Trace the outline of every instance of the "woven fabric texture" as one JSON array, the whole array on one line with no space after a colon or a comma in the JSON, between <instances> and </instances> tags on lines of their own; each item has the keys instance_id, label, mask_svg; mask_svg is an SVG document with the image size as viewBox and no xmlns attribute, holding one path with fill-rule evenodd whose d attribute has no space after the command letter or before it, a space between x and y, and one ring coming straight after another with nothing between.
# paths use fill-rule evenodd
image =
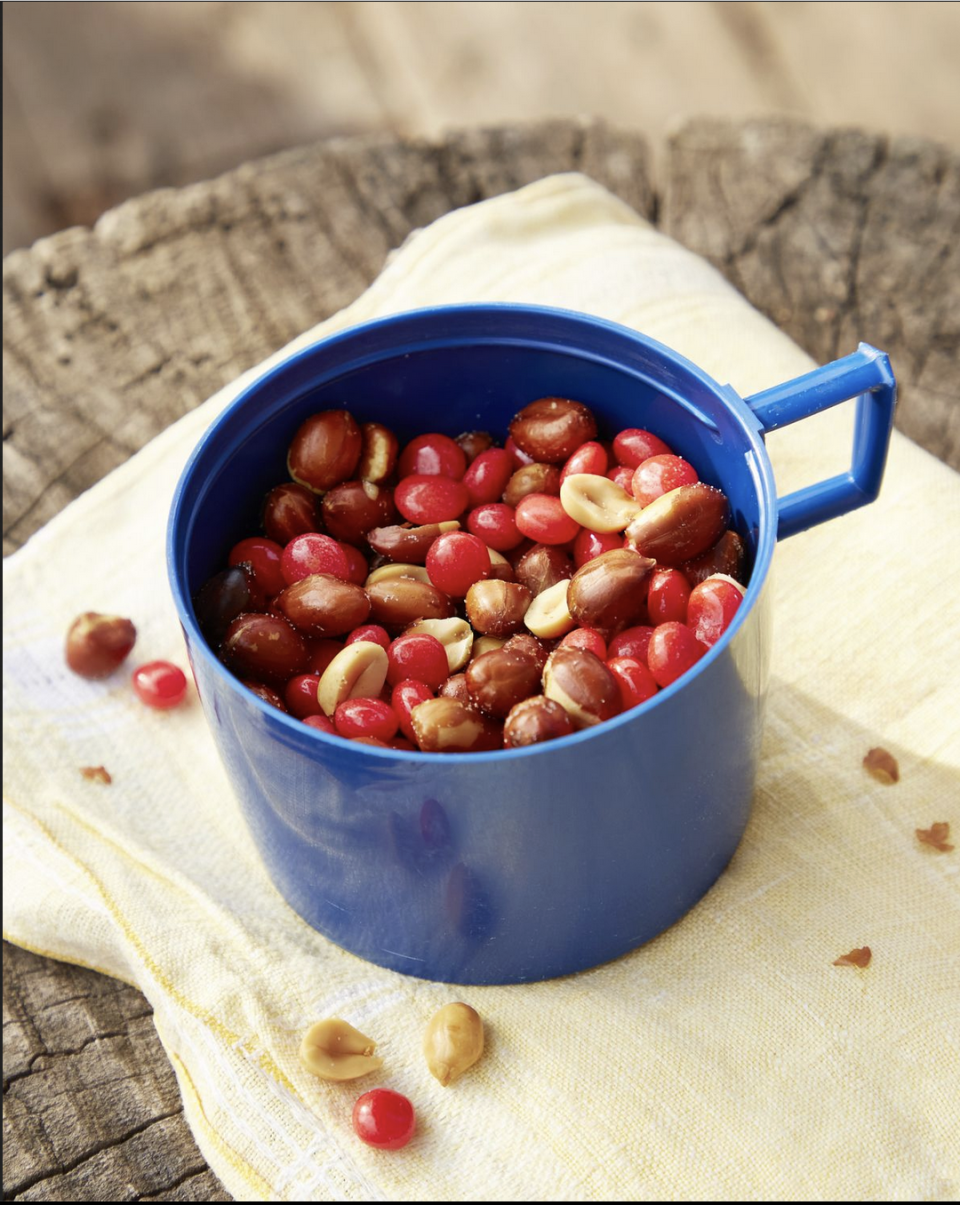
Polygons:
<instances>
[{"instance_id":1,"label":"woven fabric texture","mask_svg":"<svg viewBox=\"0 0 960 1205\"><path fill-rule=\"evenodd\" d=\"M130 615L140 632L134 659L187 662L165 577L164 528L175 481L200 434L263 364L186 416L76 502L6 562L4 578L4 935L15 943L134 982L150 1000L201 1151L237 1200L957 1199L960 1194L960 855L921 845L914 830L947 820L960 837L960 481L947 467L896 435L878 503L784 542L775 555L773 664L764 749L751 822L731 865L701 903L660 938L609 965L559 981L512 987L452 988L381 970L339 950L294 915L270 884L240 817L195 696L172 713L149 712L133 697L126 672L93 684L64 669L63 636L75 613L88 609ZM435 303L493 300L551 304L607 317L657 338L746 395L807 371L811 362L704 262L670 241L592 181L566 174L446 216L410 239L361 299L292 346L373 317ZM419 1135L393 1155L365 1148L351 1132L352 1103L373 1081L338 1086L315 1079L297 1061L299 1037L312 1020L338 1014L375 1038L386 1065L375 1082L406 1093L418 1107ZM847 467L851 438L849 405L775 434L769 444L781 494ZM479 1065L446 1090L429 1076L419 1048L427 1018L450 999L467 999L487 1021L488 1049ZM862 757L879 744L899 759L900 782L886 786L865 773ZM837 956L868 944L874 955L867 969L832 966ZM109 787L81 779L78 767L104 763L114 778Z\"/></svg>"}]
</instances>

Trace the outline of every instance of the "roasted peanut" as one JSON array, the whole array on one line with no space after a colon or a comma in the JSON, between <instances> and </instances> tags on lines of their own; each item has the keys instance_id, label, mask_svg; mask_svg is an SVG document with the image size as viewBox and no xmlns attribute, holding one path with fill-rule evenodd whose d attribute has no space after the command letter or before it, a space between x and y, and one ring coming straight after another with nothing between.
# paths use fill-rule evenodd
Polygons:
<instances>
[{"instance_id":1,"label":"roasted peanut","mask_svg":"<svg viewBox=\"0 0 960 1205\"><path fill-rule=\"evenodd\" d=\"M480 1059L484 1048L484 1033L482 1020L476 1010L461 1001L443 1006L429 1021L424 1037L423 1050L431 1074L445 1087L453 1083Z\"/></svg>"},{"instance_id":2,"label":"roasted peanut","mask_svg":"<svg viewBox=\"0 0 960 1205\"><path fill-rule=\"evenodd\" d=\"M515 575L514 570L507 559L498 551L488 547L488 551L491 564L490 579L512 582L515 580Z\"/></svg>"},{"instance_id":3,"label":"roasted peanut","mask_svg":"<svg viewBox=\"0 0 960 1205\"><path fill-rule=\"evenodd\" d=\"M587 473L578 473L569 475L563 482L560 489L561 503L565 512L584 528L599 533L621 532L641 513L640 504L615 482L604 476Z\"/></svg>"},{"instance_id":4,"label":"roasted peanut","mask_svg":"<svg viewBox=\"0 0 960 1205\"><path fill-rule=\"evenodd\" d=\"M339 704L350 698L377 698L385 684L388 665L387 653L381 646L370 641L356 641L345 646L331 661L319 679L317 695L319 704L326 716L332 716Z\"/></svg>"},{"instance_id":5,"label":"roasted peanut","mask_svg":"<svg viewBox=\"0 0 960 1205\"><path fill-rule=\"evenodd\" d=\"M123 662L131 650L136 640L136 629L131 620L118 616L86 611L73 621L67 633L65 649L66 663L73 672L88 679L101 679L114 672Z\"/></svg>"},{"instance_id":6,"label":"roasted peanut","mask_svg":"<svg viewBox=\"0 0 960 1205\"><path fill-rule=\"evenodd\" d=\"M396 436L386 427L379 423L367 422L361 426L362 448L358 468L358 476L362 480L378 484L388 479L394 470L399 452L399 445Z\"/></svg>"},{"instance_id":7,"label":"roasted peanut","mask_svg":"<svg viewBox=\"0 0 960 1205\"><path fill-rule=\"evenodd\" d=\"M559 647L550 655L543 674L544 695L562 705L576 730L592 726L616 715L622 706L618 681L604 663L594 654L586 650L568 647Z\"/></svg>"},{"instance_id":8,"label":"roasted peanut","mask_svg":"<svg viewBox=\"0 0 960 1205\"><path fill-rule=\"evenodd\" d=\"M567 593L567 605L576 625L610 631L640 621L645 609L648 580L656 562L629 549L614 549L596 557L582 566L570 581Z\"/></svg>"},{"instance_id":9,"label":"roasted peanut","mask_svg":"<svg viewBox=\"0 0 960 1205\"><path fill-rule=\"evenodd\" d=\"M504 727L504 742L507 747L522 747L555 739L571 734L574 730L573 723L564 708L553 699L542 696L534 696L517 703L508 714Z\"/></svg>"},{"instance_id":10,"label":"roasted peanut","mask_svg":"<svg viewBox=\"0 0 960 1205\"><path fill-rule=\"evenodd\" d=\"M444 647L447 657L449 670L451 674L461 669L470 659L474 642L474 634L469 624L456 616L444 619L427 619L419 621L405 630L404 635L424 633L434 636Z\"/></svg>"},{"instance_id":11,"label":"roasted peanut","mask_svg":"<svg viewBox=\"0 0 960 1205\"><path fill-rule=\"evenodd\" d=\"M455 699L466 706L471 706L471 701L465 674L461 672L450 676L442 683L437 693L439 697Z\"/></svg>"},{"instance_id":12,"label":"roasted peanut","mask_svg":"<svg viewBox=\"0 0 960 1205\"><path fill-rule=\"evenodd\" d=\"M352 415L345 410L330 410L313 415L304 422L294 436L288 451L287 468L293 480L306 486L316 493L322 493L351 477L359 461L362 444L361 431Z\"/></svg>"},{"instance_id":13,"label":"roasted peanut","mask_svg":"<svg viewBox=\"0 0 960 1205\"><path fill-rule=\"evenodd\" d=\"M411 722L419 748L426 752L472 752L489 751L500 747L502 739L502 727L455 698L445 696L427 700L414 707L411 713Z\"/></svg>"},{"instance_id":14,"label":"roasted peanut","mask_svg":"<svg viewBox=\"0 0 960 1205\"><path fill-rule=\"evenodd\" d=\"M322 526L317 507L317 497L308 487L290 482L277 486L265 496L263 514L263 526L267 537L283 546L298 535L321 530Z\"/></svg>"},{"instance_id":15,"label":"roasted peanut","mask_svg":"<svg viewBox=\"0 0 960 1205\"><path fill-rule=\"evenodd\" d=\"M488 579L477 582L470 586L465 599L467 616L474 629L484 635L507 636L518 630L522 626L524 614L531 600L531 592L518 583L505 582L495 579Z\"/></svg>"},{"instance_id":16,"label":"roasted peanut","mask_svg":"<svg viewBox=\"0 0 960 1205\"><path fill-rule=\"evenodd\" d=\"M504 648L487 653L471 662L466 671L466 682L472 703L484 713L503 720L517 703L539 691L541 671L536 659L523 651Z\"/></svg>"},{"instance_id":17,"label":"roasted peanut","mask_svg":"<svg viewBox=\"0 0 960 1205\"><path fill-rule=\"evenodd\" d=\"M268 683L284 682L305 669L309 653L303 638L283 616L251 613L238 616L229 626L220 649L221 660L238 676Z\"/></svg>"},{"instance_id":18,"label":"roasted peanut","mask_svg":"<svg viewBox=\"0 0 960 1205\"><path fill-rule=\"evenodd\" d=\"M581 403L557 397L546 397L530 403L515 416L510 425L510 434L518 447L538 463L561 464L583 443L595 438L597 431L595 420L590 410Z\"/></svg>"},{"instance_id":19,"label":"roasted peanut","mask_svg":"<svg viewBox=\"0 0 960 1205\"><path fill-rule=\"evenodd\" d=\"M372 584L367 583L365 589L370 600L372 621L390 629L402 629L419 620L449 618L455 614L454 602L430 583L406 577L397 577L386 580L380 579Z\"/></svg>"},{"instance_id":20,"label":"roasted peanut","mask_svg":"<svg viewBox=\"0 0 960 1205\"><path fill-rule=\"evenodd\" d=\"M525 626L536 636L545 639L554 639L562 636L578 625L570 612L568 603L569 581L561 580L541 592L533 599L524 616Z\"/></svg>"},{"instance_id":21,"label":"roasted peanut","mask_svg":"<svg viewBox=\"0 0 960 1205\"><path fill-rule=\"evenodd\" d=\"M727 499L721 490L699 482L681 486L662 495L645 507L626 529L627 546L665 566L676 567L703 554L718 541L725 527L728 509Z\"/></svg>"},{"instance_id":22,"label":"roasted peanut","mask_svg":"<svg viewBox=\"0 0 960 1205\"><path fill-rule=\"evenodd\" d=\"M493 446L493 439L489 433L481 431L471 431L462 433L456 437L456 442L466 455L468 466L479 455Z\"/></svg>"},{"instance_id":23,"label":"roasted peanut","mask_svg":"<svg viewBox=\"0 0 960 1205\"><path fill-rule=\"evenodd\" d=\"M276 598L275 605L289 622L300 631L309 635L329 637L343 635L365 622L370 615L371 605L366 593L361 587L328 574L311 574L283 590Z\"/></svg>"},{"instance_id":24,"label":"roasted peanut","mask_svg":"<svg viewBox=\"0 0 960 1205\"><path fill-rule=\"evenodd\" d=\"M472 654L472 659L476 659L486 653L503 647L507 642L507 638L503 637L483 636L474 639Z\"/></svg>"},{"instance_id":25,"label":"roasted peanut","mask_svg":"<svg viewBox=\"0 0 960 1205\"><path fill-rule=\"evenodd\" d=\"M347 1081L359 1078L381 1068L383 1064L383 1059L374 1055L375 1043L339 1017L316 1022L308 1029L301 1042L299 1054L301 1061L307 1069L321 1078L331 1081Z\"/></svg>"},{"instance_id":26,"label":"roasted peanut","mask_svg":"<svg viewBox=\"0 0 960 1205\"><path fill-rule=\"evenodd\" d=\"M529 494L538 493L556 496L560 494L560 469L554 464L534 463L520 467L510 478L503 495L503 501L508 505L515 508L520 501Z\"/></svg>"},{"instance_id":27,"label":"roasted peanut","mask_svg":"<svg viewBox=\"0 0 960 1205\"><path fill-rule=\"evenodd\" d=\"M333 487L324 495L321 506L322 517L327 531L335 539L363 547L367 531L389 524L398 516L393 504L392 489L368 481L352 480Z\"/></svg>"},{"instance_id":28,"label":"roasted peanut","mask_svg":"<svg viewBox=\"0 0 960 1205\"><path fill-rule=\"evenodd\" d=\"M744 542L738 534L731 529L726 531L712 547L698 557L683 562L679 567L693 588L708 577L717 574L726 574L742 584L744 580L745 551Z\"/></svg>"},{"instance_id":29,"label":"roasted peanut","mask_svg":"<svg viewBox=\"0 0 960 1205\"><path fill-rule=\"evenodd\" d=\"M573 564L568 554L558 547L541 544L536 544L525 552L517 564L516 569L517 580L528 588L535 597L558 582L571 579L574 569Z\"/></svg>"},{"instance_id":30,"label":"roasted peanut","mask_svg":"<svg viewBox=\"0 0 960 1205\"><path fill-rule=\"evenodd\" d=\"M519 633L509 638L503 647L515 651L519 651L532 658L537 663L538 673L542 673L544 667L550 651L541 641L534 636L526 633Z\"/></svg>"},{"instance_id":31,"label":"roasted peanut","mask_svg":"<svg viewBox=\"0 0 960 1205\"><path fill-rule=\"evenodd\" d=\"M367 543L377 552L393 561L424 565L428 551L431 545L439 535L460 529L460 524L456 519L418 526L395 525L370 529L366 534Z\"/></svg>"}]
</instances>

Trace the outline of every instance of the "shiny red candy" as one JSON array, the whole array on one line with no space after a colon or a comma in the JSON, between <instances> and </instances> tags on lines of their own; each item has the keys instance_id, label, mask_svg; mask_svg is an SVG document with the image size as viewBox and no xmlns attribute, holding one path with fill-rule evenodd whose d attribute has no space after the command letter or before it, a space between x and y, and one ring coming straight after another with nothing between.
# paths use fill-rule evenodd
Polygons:
<instances>
[{"instance_id":1,"label":"shiny red candy","mask_svg":"<svg viewBox=\"0 0 960 1205\"><path fill-rule=\"evenodd\" d=\"M388 659L387 682L392 686L406 679L415 679L436 690L449 674L449 662L443 645L437 638L427 633L415 633L397 637L388 648Z\"/></svg>"},{"instance_id":2,"label":"shiny red candy","mask_svg":"<svg viewBox=\"0 0 960 1205\"><path fill-rule=\"evenodd\" d=\"M523 451L518 447L512 436L508 436L503 449L508 452L516 469L535 462L534 457Z\"/></svg>"},{"instance_id":3,"label":"shiny red candy","mask_svg":"<svg viewBox=\"0 0 960 1205\"><path fill-rule=\"evenodd\" d=\"M686 621L698 640L711 647L718 641L730 624L742 601L743 591L735 582L723 576L713 576L706 579L694 588L690 596Z\"/></svg>"},{"instance_id":4,"label":"shiny red candy","mask_svg":"<svg viewBox=\"0 0 960 1205\"><path fill-rule=\"evenodd\" d=\"M321 675L333 659L341 650L343 646L338 640L327 638L319 638L310 642L309 651L309 657L306 667L306 672L315 675Z\"/></svg>"},{"instance_id":5,"label":"shiny red candy","mask_svg":"<svg viewBox=\"0 0 960 1205\"><path fill-rule=\"evenodd\" d=\"M355 1103L352 1119L355 1132L360 1139L369 1145L378 1149L395 1150L404 1147L414 1135L416 1122L414 1107L407 1098L396 1092L381 1088L364 1093Z\"/></svg>"},{"instance_id":6,"label":"shiny red candy","mask_svg":"<svg viewBox=\"0 0 960 1205\"><path fill-rule=\"evenodd\" d=\"M658 686L646 664L628 657L614 657L606 661L607 667L616 679L621 693L622 710L627 710L643 703L657 693Z\"/></svg>"},{"instance_id":7,"label":"shiny red candy","mask_svg":"<svg viewBox=\"0 0 960 1205\"><path fill-rule=\"evenodd\" d=\"M563 636L560 642L560 647L572 647L586 650L591 652L601 660L606 661L608 653L607 645L602 635L593 628L577 628Z\"/></svg>"},{"instance_id":8,"label":"shiny red candy","mask_svg":"<svg viewBox=\"0 0 960 1205\"><path fill-rule=\"evenodd\" d=\"M653 678L660 687L667 687L694 665L707 651L706 647L698 641L692 630L681 622L667 622L657 626L652 633L647 653L647 662Z\"/></svg>"},{"instance_id":9,"label":"shiny red candy","mask_svg":"<svg viewBox=\"0 0 960 1205\"><path fill-rule=\"evenodd\" d=\"M456 441L445 435L437 433L429 433L416 437L407 444L400 456L397 467L400 478L415 475L443 476L456 480L463 478L467 465L466 455Z\"/></svg>"},{"instance_id":10,"label":"shiny red candy","mask_svg":"<svg viewBox=\"0 0 960 1205\"><path fill-rule=\"evenodd\" d=\"M282 553L281 568L285 585L292 585L313 574L327 574L344 581L348 580L349 568L346 555L340 544L329 536L317 533L306 533L296 537L287 544Z\"/></svg>"},{"instance_id":11,"label":"shiny red candy","mask_svg":"<svg viewBox=\"0 0 960 1205\"><path fill-rule=\"evenodd\" d=\"M559 498L548 494L529 494L522 498L516 507L515 518L516 526L523 535L536 542L548 545L565 544L574 540L580 530L580 524L566 513Z\"/></svg>"},{"instance_id":12,"label":"shiny red candy","mask_svg":"<svg viewBox=\"0 0 960 1205\"><path fill-rule=\"evenodd\" d=\"M467 517L467 526L469 531L489 547L502 553L517 547L525 538L516 525L514 509L503 503L490 503L471 510Z\"/></svg>"},{"instance_id":13,"label":"shiny red candy","mask_svg":"<svg viewBox=\"0 0 960 1205\"><path fill-rule=\"evenodd\" d=\"M625 429L617 434L613 441L613 454L618 464L635 469L645 460L653 456L664 454L673 456L673 450L660 438L648 431L641 429Z\"/></svg>"},{"instance_id":14,"label":"shiny red candy","mask_svg":"<svg viewBox=\"0 0 960 1205\"><path fill-rule=\"evenodd\" d=\"M683 485L696 483L699 479L697 472L688 462L677 456L666 454L661 454L649 458L641 463L634 471L631 484L631 491L635 499L644 507L663 494Z\"/></svg>"},{"instance_id":15,"label":"shiny red candy","mask_svg":"<svg viewBox=\"0 0 960 1205\"><path fill-rule=\"evenodd\" d=\"M354 629L345 637L345 644L349 645L358 641L364 641L378 644L385 650L389 649L391 642L391 637L382 626L375 624L366 624Z\"/></svg>"},{"instance_id":16,"label":"shiny red candy","mask_svg":"<svg viewBox=\"0 0 960 1205\"><path fill-rule=\"evenodd\" d=\"M317 696L319 681L319 675L310 673L293 676L287 683L284 689L283 697L287 710L301 720L313 715L321 714L322 710L318 702Z\"/></svg>"},{"instance_id":17,"label":"shiny red candy","mask_svg":"<svg viewBox=\"0 0 960 1205\"><path fill-rule=\"evenodd\" d=\"M463 477L463 483L467 488L471 507L499 501L515 468L512 457L506 449L492 448L479 454L473 461Z\"/></svg>"},{"instance_id":18,"label":"shiny red candy","mask_svg":"<svg viewBox=\"0 0 960 1205\"><path fill-rule=\"evenodd\" d=\"M133 688L139 699L149 707L160 710L165 710L178 706L185 698L188 684L184 672L178 667L167 661L154 661L141 666L134 671L132 677Z\"/></svg>"},{"instance_id":19,"label":"shiny red candy","mask_svg":"<svg viewBox=\"0 0 960 1205\"><path fill-rule=\"evenodd\" d=\"M347 543L339 542L340 547L344 553L347 561L347 581L357 585L363 586L370 571L366 558L356 547Z\"/></svg>"},{"instance_id":20,"label":"shiny red candy","mask_svg":"<svg viewBox=\"0 0 960 1205\"><path fill-rule=\"evenodd\" d=\"M607 472L606 476L617 484L629 494L631 493L634 470L626 466L619 465Z\"/></svg>"},{"instance_id":21,"label":"shiny red candy","mask_svg":"<svg viewBox=\"0 0 960 1205\"><path fill-rule=\"evenodd\" d=\"M635 625L624 630L611 640L608 649L609 658L626 657L647 664L647 654L650 641L654 628L649 625Z\"/></svg>"},{"instance_id":22,"label":"shiny red candy","mask_svg":"<svg viewBox=\"0 0 960 1205\"><path fill-rule=\"evenodd\" d=\"M331 735L338 735L335 727L332 721L326 716L322 714L306 716L302 721L308 726Z\"/></svg>"},{"instance_id":23,"label":"shiny red candy","mask_svg":"<svg viewBox=\"0 0 960 1205\"><path fill-rule=\"evenodd\" d=\"M653 626L670 621L686 622L687 618L687 606L691 591L688 580L681 571L673 569L662 569L654 572L650 579L647 601L648 613Z\"/></svg>"},{"instance_id":24,"label":"shiny red candy","mask_svg":"<svg viewBox=\"0 0 960 1205\"><path fill-rule=\"evenodd\" d=\"M432 583L440 590L452 597L461 598L465 596L471 585L490 576L492 567L487 546L477 536L461 531L442 533L431 545L426 556L426 569Z\"/></svg>"},{"instance_id":25,"label":"shiny red candy","mask_svg":"<svg viewBox=\"0 0 960 1205\"><path fill-rule=\"evenodd\" d=\"M588 441L580 446L567 460L561 471L561 482L571 475L584 473L604 476L608 470L608 454L603 445L596 441Z\"/></svg>"},{"instance_id":26,"label":"shiny red candy","mask_svg":"<svg viewBox=\"0 0 960 1205\"><path fill-rule=\"evenodd\" d=\"M382 700L374 698L350 698L338 705L334 714L334 724L338 734L347 738L367 737L386 742L390 741L396 735L399 725L398 717L391 706Z\"/></svg>"},{"instance_id":27,"label":"shiny red candy","mask_svg":"<svg viewBox=\"0 0 960 1205\"><path fill-rule=\"evenodd\" d=\"M235 544L228 555L228 565L232 567L248 563L256 587L268 598L280 593L288 583L283 576L281 565L283 550L275 541L259 537L251 537Z\"/></svg>"},{"instance_id":28,"label":"shiny red candy","mask_svg":"<svg viewBox=\"0 0 960 1205\"><path fill-rule=\"evenodd\" d=\"M578 569L591 560L605 552L623 547L624 542L621 533L597 533L582 527L573 541L573 555L575 567Z\"/></svg>"},{"instance_id":29,"label":"shiny red candy","mask_svg":"<svg viewBox=\"0 0 960 1205\"><path fill-rule=\"evenodd\" d=\"M416 736L412 725L411 712L419 704L434 697L434 692L425 683L412 679L406 679L399 682L393 687L391 697L391 704L398 717L400 729L407 738L416 744Z\"/></svg>"},{"instance_id":30,"label":"shiny red candy","mask_svg":"<svg viewBox=\"0 0 960 1205\"><path fill-rule=\"evenodd\" d=\"M414 474L401 479L394 492L394 503L403 518L417 525L456 520L469 506L469 496L466 486L460 481L441 475Z\"/></svg>"}]
</instances>

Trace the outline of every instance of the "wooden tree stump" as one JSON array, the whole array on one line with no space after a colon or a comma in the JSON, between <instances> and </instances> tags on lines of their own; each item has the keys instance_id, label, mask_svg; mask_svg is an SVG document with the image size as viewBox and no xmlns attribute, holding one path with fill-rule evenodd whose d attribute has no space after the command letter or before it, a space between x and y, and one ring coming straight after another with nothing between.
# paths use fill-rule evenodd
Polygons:
<instances>
[{"instance_id":1,"label":"wooden tree stump","mask_svg":"<svg viewBox=\"0 0 960 1205\"><path fill-rule=\"evenodd\" d=\"M662 186L654 190L643 138L592 123L557 122L456 134L435 143L376 137L330 141L251 163L209 183L148 194L107 213L92 230L67 229L4 262L4 549L11 552L68 503L182 414L293 337L352 301L378 273L387 254L413 230L450 210L560 171L579 170L593 177L723 272L758 306L821 362L845 353L861 338L889 351L902 386L898 425L935 454L960 467L960 388L955 375L960 337L960 158L935 144L779 122L737 124L698 120L671 141ZM4 945L4 1191L9 1200L229 1200L199 1154L183 1119L176 1083L140 992L99 975Z\"/></svg>"}]
</instances>

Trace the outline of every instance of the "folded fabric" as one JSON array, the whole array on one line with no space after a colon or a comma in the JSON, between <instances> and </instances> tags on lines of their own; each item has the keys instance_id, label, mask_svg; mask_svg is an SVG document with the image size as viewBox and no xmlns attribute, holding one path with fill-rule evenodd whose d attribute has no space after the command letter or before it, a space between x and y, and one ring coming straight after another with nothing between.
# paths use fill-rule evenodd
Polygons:
<instances>
[{"instance_id":1,"label":"folded fabric","mask_svg":"<svg viewBox=\"0 0 960 1205\"><path fill-rule=\"evenodd\" d=\"M453 988L385 971L343 952L299 920L270 884L244 826L195 698L171 713L150 712L133 697L126 672L92 683L67 672L62 653L67 624L84 609L129 615L139 631L135 660L186 659L165 577L164 534L171 493L188 454L207 425L264 364L186 416L61 514L6 563L4 578L4 935L15 943L134 982L149 999L201 1151L235 1198L249 1200L957 1199L960 1185L960 858L918 842L914 830L947 820L960 837L960 719L956 702L960 640L960 479L909 441L895 435L879 502L784 543L775 556L773 672L764 749L752 820L732 864L697 908L656 940L609 965L559 981L511 987ZM633 327L676 349L745 395L806 372L810 360L743 300L712 268L662 235L589 179L565 174L446 216L408 241L357 303L294 342L297 347L362 320L429 304L490 300L541 303L589 312ZM849 405L778 433L769 443L781 494L846 467L851 440ZM386 1063L375 1081L333 1085L313 1077L298 1061L299 1038L312 1021L337 1014L375 1038ZM487 1022L488 1050L467 1076L446 1090L430 1078L419 1047L428 1017L450 999L467 999ZM402 1152L380 1153L359 1143L349 1121L355 1096L377 1084L408 1094L418 1110L419 1134ZM880 744L899 760L900 782L886 786L863 770L863 755ZM864 945L874 953L868 968L834 966L835 958ZM108 786L82 779L78 767L104 764L113 778Z\"/></svg>"}]
</instances>

